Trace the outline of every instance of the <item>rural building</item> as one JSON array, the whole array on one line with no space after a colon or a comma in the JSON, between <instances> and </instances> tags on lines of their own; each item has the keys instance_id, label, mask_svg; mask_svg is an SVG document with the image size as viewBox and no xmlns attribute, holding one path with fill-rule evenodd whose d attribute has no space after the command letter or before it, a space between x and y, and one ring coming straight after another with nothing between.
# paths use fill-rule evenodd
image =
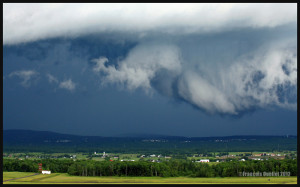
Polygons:
<instances>
[{"instance_id":1,"label":"rural building","mask_svg":"<svg viewBox=\"0 0 300 187\"><path fill-rule=\"evenodd\" d=\"M51 174L51 171L46 170L42 170L42 174Z\"/></svg>"},{"instance_id":2,"label":"rural building","mask_svg":"<svg viewBox=\"0 0 300 187\"><path fill-rule=\"evenodd\" d=\"M200 162L209 162L209 159L201 159Z\"/></svg>"},{"instance_id":3,"label":"rural building","mask_svg":"<svg viewBox=\"0 0 300 187\"><path fill-rule=\"evenodd\" d=\"M209 162L209 159L202 159L199 161L195 161L198 162Z\"/></svg>"}]
</instances>

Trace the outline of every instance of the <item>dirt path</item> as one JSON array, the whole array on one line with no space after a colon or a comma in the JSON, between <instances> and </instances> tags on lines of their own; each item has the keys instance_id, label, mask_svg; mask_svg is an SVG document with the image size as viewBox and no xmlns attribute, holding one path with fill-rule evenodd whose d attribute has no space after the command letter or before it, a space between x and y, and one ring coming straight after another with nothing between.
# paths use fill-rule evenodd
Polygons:
<instances>
[{"instance_id":1,"label":"dirt path","mask_svg":"<svg viewBox=\"0 0 300 187\"><path fill-rule=\"evenodd\" d=\"M23 177L16 178L10 179L9 179L2 182L12 181L10 180L15 180L19 179L33 176L41 174L39 173L35 173L35 174Z\"/></svg>"}]
</instances>

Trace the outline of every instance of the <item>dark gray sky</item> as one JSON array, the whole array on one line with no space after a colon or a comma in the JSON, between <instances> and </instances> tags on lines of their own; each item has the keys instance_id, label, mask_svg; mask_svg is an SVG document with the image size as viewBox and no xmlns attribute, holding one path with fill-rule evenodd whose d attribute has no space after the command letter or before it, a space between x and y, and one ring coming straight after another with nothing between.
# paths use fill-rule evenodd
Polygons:
<instances>
[{"instance_id":1,"label":"dark gray sky","mask_svg":"<svg viewBox=\"0 0 300 187\"><path fill-rule=\"evenodd\" d=\"M74 4L34 4L30 5L20 4L4 4L3 83L3 129L23 129L42 130L83 135L112 136L129 133L141 133L186 136L268 135L276 135L297 134L297 29L296 4L242 4L203 4L191 5L187 4L166 6L162 4L158 5L137 4L101 4L93 5L85 4L81 6ZM161 10L156 15L151 10Z\"/></svg>"}]
</instances>

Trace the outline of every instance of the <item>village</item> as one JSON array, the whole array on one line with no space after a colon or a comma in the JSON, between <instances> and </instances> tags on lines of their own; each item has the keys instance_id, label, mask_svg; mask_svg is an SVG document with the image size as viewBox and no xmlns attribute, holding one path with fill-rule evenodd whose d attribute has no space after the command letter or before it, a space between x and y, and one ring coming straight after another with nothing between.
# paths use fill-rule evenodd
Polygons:
<instances>
[{"instance_id":1,"label":"village","mask_svg":"<svg viewBox=\"0 0 300 187\"><path fill-rule=\"evenodd\" d=\"M168 161L173 158L174 159L183 159L190 160L193 162L211 162L217 163L220 162L235 161L258 160L262 160L260 161L271 159L279 160L288 159L296 159L298 154L294 151L288 151L286 152L278 152L274 153L262 152L244 152L212 153L202 154L182 155L179 158L178 155L149 154L135 154L113 153L108 153L104 152L98 153L97 152L91 153L75 153L71 154L65 153L53 153L49 154L41 153L3 153L3 158L20 159L18 160L31 159L71 159L75 161L84 159L88 160L105 161L140 161L159 162Z\"/></svg>"},{"instance_id":2,"label":"village","mask_svg":"<svg viewBox=\"0 0 300 187\"><path fill-rule=\"evenodd\" d=\"M247 160L251 160L262 161L271 159L280 160L289 159L293 159L293 160L297 158L297 151L292 151L271 153L267 152L231 152L225 153L225 152L201 154L186 155L184 156L178 157L179 155L148 154L124 154L108 153L104 152L98 153L96 151L92 153L76 153L72 154L62 153L53 153L49 154L41 153L3 153L3 158L22 160L31 160L54 159L70 159L74 161L79 160L108 161L112 162L116 161L125 162L132 162L139 161L154 162L158 163L166 161L167 162L173 159L182 159L189 160L196 163L217 164L223 162L228 162L235 161L244 162ZM48 175L51 174L51 170L44 170L41 163L39 163L39 173Z\"/></svg>"}]
</instances>

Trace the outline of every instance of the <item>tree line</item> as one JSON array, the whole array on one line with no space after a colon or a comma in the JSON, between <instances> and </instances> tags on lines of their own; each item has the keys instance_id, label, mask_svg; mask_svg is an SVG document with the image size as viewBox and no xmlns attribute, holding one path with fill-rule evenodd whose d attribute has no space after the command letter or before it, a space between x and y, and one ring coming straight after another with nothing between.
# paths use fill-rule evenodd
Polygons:
<instances>
[{"instance_id":1,"label":"tree line","mask_svg":"<svg viewBox=\"0 0 300 187\"><path fill-rule=\"evenodd\" d=\"M297 176L297 160L290 159L280 160L273 160L275 159L261 161L249 160L243 162L239 161L223 162L215 164L202 163L198 163L186 160L170 159L172 160L159 163L146 161L105 161L83 160L79 160L75 161L71 160L44 159L40 160L25 160L3 159L3 171L38 172L38 163L43 163L43 169L51 170L52 173L67 173L71 175L82 176L149 176L172 177L182 176L197 177L233 177L238 176L239 172L290 172L291 176Z\"/></svg>"}]
</instances>

